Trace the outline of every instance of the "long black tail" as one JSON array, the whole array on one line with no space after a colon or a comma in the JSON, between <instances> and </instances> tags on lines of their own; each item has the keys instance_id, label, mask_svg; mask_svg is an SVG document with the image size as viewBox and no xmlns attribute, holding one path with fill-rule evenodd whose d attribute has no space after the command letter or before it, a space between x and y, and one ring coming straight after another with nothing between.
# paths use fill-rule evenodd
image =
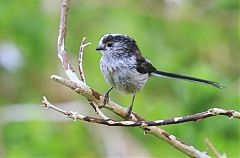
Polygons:
<instances>
[{"instance_id":1,"label":"long black tail","mask_svg":"<svg viewBox=\"0 0 240 158\"><path fill-rule=\"evenodd\" d=\"M217 83L212 81L205 80L192 77L182 75L178 74L177 74L166 72L156 70L154 71L150 74L156 76L161 77L165 77L178 79L185 80L193 82L196 82L206 84L211 85L213 86L221 89L224 88L224 87Z\"/></svg>"}]
</instances>

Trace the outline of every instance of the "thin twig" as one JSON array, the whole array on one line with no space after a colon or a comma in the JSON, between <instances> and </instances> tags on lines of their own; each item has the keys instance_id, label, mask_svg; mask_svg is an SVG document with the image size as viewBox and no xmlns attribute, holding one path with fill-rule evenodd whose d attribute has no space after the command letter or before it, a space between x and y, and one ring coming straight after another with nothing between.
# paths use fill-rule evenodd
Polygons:
<instances>
[{"instance_id":1,"label":"thin twig","mask_svg":"<svg viewBox=\"0 0 240 158\"><path fill-rule=\"evenodd\" d=\"M64 70L66 73L69 79L74 82L79 83L81 82L78 78L75 72L72 67L69 59L65 50L65 40L67 28L67 20L68 12L70 4L70 0L64 0L62 1L61 10L60 21L59 30L58 41L57 43L58 57L60 60L63 66Z\"/></svg>"},{"instance_id":2,"label":"thin twig","mask_svg":"<svg viewBox=\"0 0 240 158\"><path fill-rule=\"evenodd\" d=\"M83 59L83 55L85 47L91 44L92 43L86 43L86 37L83 37L82 42L79 49L79 54L78 63L79 67L80 79L84 82L86 83L85 78L85 77L82 64L83 62L82 63Z\"/></svg>"},{"instance_id":3,"label":"thin twig","mask_svg":"<svg viewBox=\"0 0 240 158\"><path fill-rule=\"evenodd\" d=\"M79 114L76 112L74 112L75 117L70 117L71 118L75 120L77 119L89 122L95 123L102 124L110 126L125 126L134 127L138 126L145 127L151 126L166 125L172 124L183 123L183 122L171 121L178 118L164 120L150 121L116 121L112 119L108 118L109 119L101 119L94 117L87 116L80 114ZM72 113L70 112L64 111L64 110L57 107L48 102L48 101L45 96L43 99L44 107L50 108L59 112L69 117L69 113L70 114ZM214 153L218 153L218 154L215 155L220 155L217 151L211 143L207 140L206 141L206 142L214 152ZM222 111L227 111L229 110L219 109ZM192 121L197 121L195 120L189 120L187 121L184 122ZM213 111L213 109L212 109L211 109L206 112ZM218 113L218 115L221 115L221 113ZM215 110L217 110L216 107ZM205 113L204 111L203 113ZM212 116L214 116L213 114ZM187 117L186 115L185 117Z\"/></svg>"},{"instance_id":4,"label":"thin twig","mask_svg":"<svg viewBox=\"0 0 240 158\"><path fill-rule=\"evenodd\" d=\"M205 139L205 141L207 145L213 152L217 158L227 158L227 155L225 153L222 155L221 155L212 143L211 143L209 139Z\"/></svg>"},{"instance_id":5,"label":"thin twig","mask_svg":"<svg viewBox=\"0 0 240 158\"><path fill-rule=\"evenodd\" d=\"M61 8L60 21L59 31L58 40L58 46L57 44L58 49L57 49L59 53L62 50L64 50L65 38L66 34L67 22L67 17L70 4L70 0L63 0L62 3L61 7L62 9Z\"/></svg>"},{"instance_id":6,"label":"thin twig","mask_svg":"<svg viewBox=\"0 0 240 158\"><path fill-rule=\"evenodd\" d=\"M72 119L77 120L77 119L80 120L89 122L94 123L102 124L110 126L128 126L132 127L137 126L144 126L144 124L143 123L139 121L140 122L128 121L116 121L112 119L101 119L94 117L92 117L80 114L79 113L70 111L70 112L64 110L55 106L48 101L44 95L42 103L44 107L52 109L63 114Z\"/></svg>"}]
</instances>

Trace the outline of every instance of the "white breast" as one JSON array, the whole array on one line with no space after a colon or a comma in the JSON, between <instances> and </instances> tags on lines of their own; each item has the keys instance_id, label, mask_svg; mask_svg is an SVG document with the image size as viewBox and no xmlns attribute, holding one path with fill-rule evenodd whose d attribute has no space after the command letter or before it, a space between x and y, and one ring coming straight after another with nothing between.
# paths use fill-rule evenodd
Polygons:
<instances>
[{"instance_id":1,"label":"white breast","mask_svg":"<svg viewBox=\"0 0 240 158\"><path fill-rule=\"evenodd\" d=\"M136 71L136 60L134 57L126 58L115 60L112 58L108 58L107 56L103 55L100 61L100 68L102 73L104 77L107 82L108 83L115 88L120 91L126 93L134 94L142 89L145 84L146 83L149 76L148 74L142 74Z\"/></svg>"}]
</instances>

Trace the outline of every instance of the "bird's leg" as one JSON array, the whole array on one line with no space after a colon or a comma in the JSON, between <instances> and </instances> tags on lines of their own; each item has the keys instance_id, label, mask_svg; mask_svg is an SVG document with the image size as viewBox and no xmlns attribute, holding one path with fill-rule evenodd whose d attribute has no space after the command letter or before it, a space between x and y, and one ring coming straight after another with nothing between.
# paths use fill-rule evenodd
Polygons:
<instances>
[{"instance_id":1,"label":"bird's leg","mask_svg":"<svg viewBox=\"0 0 240 158\"><path fill-rule=\"evenodd\" d=\"M127 113L126 118L129 119L130 115L131 115L134 101L135 97L135 93L132 98L132 101Z\"/></svg>"},{"instance_id":2,"label":"bird's leg","mask_svg":"<svg viewBox=\"0 0 240 158\"><path fill-rule=\"evenodd\" d=\"M105 106L109 101L109 94L113 88L112 86L104 95L104 105L102 106Z\"/></svg>"}]
</instances>

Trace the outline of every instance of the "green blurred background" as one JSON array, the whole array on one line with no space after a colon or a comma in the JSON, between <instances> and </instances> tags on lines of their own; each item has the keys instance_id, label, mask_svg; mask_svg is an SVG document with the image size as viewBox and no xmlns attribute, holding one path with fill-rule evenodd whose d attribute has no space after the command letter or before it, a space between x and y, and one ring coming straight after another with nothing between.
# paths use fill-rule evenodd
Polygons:
<instances>
[{"instance_id":1,"label":"green blurred background","mask_svg":"<svg viewBox=\"0 0 240 158\"><path fill-rule=\"evenodd\" d=\"M100 53L95 51L99 38L106 33L117 33L128 34L136 40L144 56L152 61L156 68L165 71L179 73L219 82L227 88L220 90L209 86L162 78L151 78L141 93L137 94L135 102L134 110L148 120L164 119L196 113L215 107L240 110L239 79L240 66L239 41L239 0L198 1L190 0L128 0L117 1L105 0L73 0L69 14L66 47L72 62L76 70L78 50L83 36L87 36L87 41L93 43L85 51L83 63L87 84L103 94L109 87L104 80L100 72L99 65ZM51 74L65 75L57 56L56 49L59 19L60 0L36 0L32 1L26 0L1 0L0 5L0 152L0 157L44 157L48 158L55 157L124 157L120 154L112 155L108 147L119 146L120 142L115 140L121 139L122 146L131 151L134 145L129 145L129 141L133 139L135 143L141 146L148 156L125 155L125 157L163 157L169 158L186 156L161 140L149 135L143 135L143 131L136 128L109 127L81 122L74 122L63 117L58 119L58 114L43 109L41 105L42 96L46 95L52 103L65 103L73 100L86 103L85 99L67 88L54 82L49 78ZM230 120L226 117L217 116L202 121L161 127L203 152L207 147L203 139L209 138L221 153L226 153L228 157L240 157L240 138L239 121L235 119ZM124 96L115 91L111 95L112 99L123 105L128 106L131 100L131 96ZM123 131L121 135L115 134L114 139L110 133L113 129L117 131ZM49 114L55 114L57 119L48 119ZM86 111L92 111L89 106L84 104ZM105 142L110 142L111 146L107 146ZM123 150L120 144L119 151Z\"/></svg>"}]
</instances>

